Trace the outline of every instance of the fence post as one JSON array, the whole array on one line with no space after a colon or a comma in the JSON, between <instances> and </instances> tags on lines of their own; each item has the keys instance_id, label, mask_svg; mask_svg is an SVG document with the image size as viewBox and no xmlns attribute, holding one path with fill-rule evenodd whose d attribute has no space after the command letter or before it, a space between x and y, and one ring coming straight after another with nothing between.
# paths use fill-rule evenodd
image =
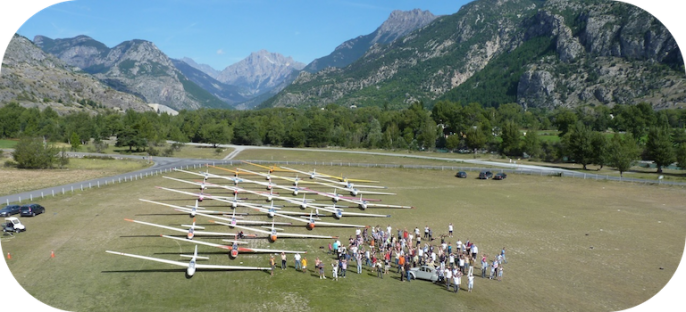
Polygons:
<instances>
[{"instance_id":1,"label":"fence post","mask_svg":"<svg viewBox=\"0 0 686 312\"><path fill-rule=\"evenodd\" d=\"M64 188L62 188L62 189L62 193L64 196L65 192Z\"/></svg>"},{"instance_id":2,"label":"fence post","mask_svg":"<svg viewBox=\"0 0 686 312\"><path fill-rule=\"evenodd\" d=\"M42 190L41 193L41 198L44 198L44 195Z\"/></svg>"},{"instance_id":3,"label":"fence post","mask_svg":"<svg viewBox=\"0 0 686 312\"><path fill-rule=\"evenodd\" d=\"M21 202L21 197L18 197L20 204Z\"/></svg>"},{"instance_id":4,"label":"fence post","mask_svg":"<svg viewBox=\"0 0 686 312\"><path fill-rule=\"evenodd\" d=\"M71 191L73 194L73 186L71 186Z\"/></svg>"},{"instance_id":5,"label":"fence post","mask_svg":"<svg viewBox=\"0 0 686 312\"><path fill-rule=\"evenodd\" d=\"M89 189L92 188L91 182L89 182Z\"/></svg>"},{"instance_id":6,"label":"fence post","mask_svg":"<svg viewBox=\"0 0 686 312\"><path fill-rule=\"evenodd\" d=\"M83 184L80 185L81 191L83 191Z\"/></svg>"}]
</instances>

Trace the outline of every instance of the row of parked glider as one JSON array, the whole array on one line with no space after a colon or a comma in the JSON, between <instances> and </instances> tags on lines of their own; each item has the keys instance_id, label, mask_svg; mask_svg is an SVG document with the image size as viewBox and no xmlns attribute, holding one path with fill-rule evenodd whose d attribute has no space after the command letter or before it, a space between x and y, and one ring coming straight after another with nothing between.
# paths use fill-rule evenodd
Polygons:
<instances>
[{"instance_id":1,"label":"row of parked glider","mask_svg":"<svg viewBox=\"0 0 686 312\"><path fill-rule=\"evenodd\" d=\"M285 167L268 167L246 162L251 165L267 169L267 173L237 168L233 170L208 165L204 172L195 172L178 169L176 171L203 178L200 180L188 180L170 177L165 178L174 181L193 185L198 188L199 192L157 186L158 189L185 195L195 198L195 206L183 206L143 199L141 201L170 208L188 215L193 218L193 222L180 228L137 220L124 219L134 223L159 228L184 234L185 238L167 235L160 235L166 238L195 244L195 251L193 255L180 255L191 259L189 262L183 262L112 251L108 253L185 267L187 279L192 277L197 269L208 270L271 270L271 267L256 267L198 264L196 260L208 260L197 255L198 244L227 250L231 258L235 258L242 253L307 253L305 251L249 248L240 246L249 243L241 239L265 238L274 243L278 237L309 239L335 239L337 236L289 233L276 226L289 226L301 223L309 230L313 230L317 226L359 228L366 226L333 222L322 222L320 217L329 215L341 220L344 216L385 218L391 215L351 212L350 208L358 208L362 210L369 208L381 208L410 209L415 207L407 206L382 204L380 199L362 198L367 195L396 195L388 192L372 191L376 189L387 189L383 186L375 185L378 181L351 179L315 172L307 172ZM234 232L217 232L205 231L204 227L196 225L196 216L208 218L209 222L234 229ZM210 210L199 206L205 200L212 200L226 205L231 211ZM248 220L250 213L238 213L236 208L243 208L268 215L271 220ZM197 236L234 238L221 240L230 244L221 244L195 239ZM210 189L227 192L232 195L212 195L205 193ZM211 173L209 167L219 170L231 172L231 176ZM256 195L258 200L263 200L267 203L256 203L254 198L248 199L243 196ZM330 200L331 204L315 202L314 197ZM265 187L265 191L257 191L244 185ZM295 177L274 174L275 171L294 174ZM332 193L312 189L323 188L333 189ZM288 197L277 192L283 190L294 195ZM245 177L265 177L265 182ZM300 179L299 174L311 178L308 180ZM297 207L301 210L288 210L287 207ZM275 179L286 182L276 184ZM347 192L352 196L340 195Z\"/></svg>"}]
</instances>

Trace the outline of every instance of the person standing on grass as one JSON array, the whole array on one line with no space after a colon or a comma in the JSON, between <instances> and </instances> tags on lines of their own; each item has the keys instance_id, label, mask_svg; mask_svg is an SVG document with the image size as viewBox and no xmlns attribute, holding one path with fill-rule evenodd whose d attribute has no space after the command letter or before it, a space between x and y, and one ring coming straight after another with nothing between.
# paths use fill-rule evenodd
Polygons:
<instances>
[{"instance_id":1,"label":"person standing on grass","mask_svg":"<svg viewBox=\"0 0 686 312\"><path fill-rule=\"evenodd\" d=\"M452 239L453 235L453 224L451 223L450 222L448 227L449 231L449 237L451 237Z\"/></svg>"},{"instance_id":2,"label":"person standing on grass","mask_svg":"<svg viewBox=\"0 0 686 312\"><path fill-rule=\"evenodd\" d=\"M465 256L461 254L459 258L459 267L460 271L464 272L465 264L464 257Z\"/></svg>"},{"instance_id":3,"label":"person standing on grass","mask_svg":"<svg viewBox=\"0 0 686 312\"><path fill-rule=\"evenodd\" d=\"M456 289L455 291L456 293L458 292L461 285L461 279L462 275L463 275L461 271L457 271L457 274L455 280L455 285Z\"/></svg>"},{"instance_id":4,"label":"person standing on grass","mask_svg":"<svg viewBox=\"0 0 686 312\"><path fill-rule=\"evenodd\" d=\"M428 225L425 225L424 233L424 237L425 239L428 238L429 233L429 229Z\"/></svg>"},{"instance_id":5,"label":"person standing on grass","mask_svg":"<svg viewBox=\"0 0 686 312\"><path fill-rule=\"evenodd\" d=\"M344 278L346 278L347 267L348 263L347 259L343 258L341 262L342 276Z\"/></svg>"},{"instance_id":6,"label":"person standing on grass","mask_svg":"<svg viewBox=\"0 0 686 312\"><path fill-rule=\"evenodd\" d=\"M471 275L473 275L474 267L474 263L476 263L471 258L467 261L469 265L468 272L468 276Z\"/></svg>"},{"instance_id":7,"label":"person standing on grass","mask_svg":"<svg viewBox=\"0 0 686 312\"><path fill-rule=\"evenodd\" d=\"M450 286L452 282L452 272L450 269L446 269L448 270L445 270L445 282L446 288L449 292L450 290Z\"/></svg>"},{"instance_id":8,"label":"person standing on grass","mask_svg":"<svg viewBox=\"0 0 686 312\"><path fill-rule=\"evenodd\" d=\"M503 263L507 263L507 261L505 255L505 247L503 247L501 251L501 258L503 262Z\"/></svg>"},{"instance_id":9,"label":"person standing on grass","mask_svg":"<svg viewBox=\"0 0 686 312\"><path fill-rule=\"evenodd\" d=\"M299 253L296 253L294 257L295 263L295 270L297 271L301 269L301 257Z\"/></svg>"},{"instance_id":10,"label":"person standing on grass","mask_svg":"<svg viewBox=\"0 0 686 312\"><path fill-rule=\"evenodd\" d=\"M302 266L302 272L305 273L307 272L307 259L305 258L303 258L301 264L302 264L301 268Z\"/></svg>"},{"instance_id":11,"label":"person standing on grass","mask_svg":"<svg viewBox=\"0 0 686 312\"><path fill-rule=\"evenodd\" d=\"M430 243L433 239L432 236L433 233L431 228L429 228L429 232L428 233L429 237L428 238Z\"/></svg>"},{"instance_id":12,"label":"person standing on grass","mask_svg":"<svg viewBox=\"0 0 686 312\"><path fill-rule=\"evenodd\" d=\"M497 271L499 264L498 266L498 261L495 259L494 259L491 266L491 270L489 279L493 279L497 277L496 276Z\"/></svg>"},{"instance_id":13,"label":"person standing on grass","mask_svg":"<svg viewBox=\"0 0 686 312\"><path fill-rule=\"evenodd\" d=\"M449 265L450 269L453 269L455 266L455 258L454 254L450 253L449 256Z\"/></svg>"},{"instance_id":14,"label":"person standing on grass","mask_svg":"<svg viewBox=\"0 0 686 312\"><path fill-rule=\"evenodd\" d=\"M457 242L456 243L456 249L458 254L461 254L462 252L462 241L458 238Z\"/></svg>"},{"instance_id":15,"label":"person standing on grass","mask_svg":"<svg viewBox=\"0 0 686 312\"><path fill-rule=\"evenodd\" d=\"M468 277L468 292L472 292L474 280L474 278L473 274L469 274Z\"/></svg>"},{"instance_id":16,"label":"person standing on grass","mask_svg":"<svg viewBox=\"0 0 686 312\"><path fill-rule=\"evenodd\" d=\"M504 269L503 265L499 265L498 268L498 281L502 281L503 269Z\"/></svg>"},{"instance_id":17,"label":"person standing on grass","mask_svg":"<svg viewBox=\"0 0 686 312\"><path fill-rule=\"evenodd\" d=\"M473 243L471 250L471 258L475 260L477 259L478 253L478 246L474 244Z\"/></svg>"},{"instance_id":18,"label":"person standing on grass","mask_svg":"<svg viewBox=\"0 0 686 312\"><path fill-rule=\"evenodd\" d=\"M281 255L281 269L284 270L286 269L287 265L287 260L285 252L282 252Z\"/></svg>"},{"instance_id":19,"label":"person standing on grass","mask_svg":"<svg viewBox=\"0 0 686 312\"><path fill-rule=\"evenodd\" d=\"M332 264L332 280L337 281L338 279L338 263L334 261Z\"/></svg>"},{"instance_id":20,"label":"person standing on grass","mask_svg":"<svg viewBox=\"0 0 686 312\"><path fill-rule=\"evenodd\" d=\"M405 261L406 260L404 256L400 256L398 262L398 273L402 273L401 274L403 273L401 272L404 267Z\"/></svg>"},{"instance_id":21,"label":"person standing on grass","mask_svg":"<svg viewBox=\"0 0 686 312\"><path fill-rule=\"evenodd\" d=\"M410 275L411 266L409 262L409 259L406 259L404 267L404 273L407 275L406 278L408 282L411 282L411 273Z\"/></svg>"},{"instance_id":22,"label":"person standing on grass","mask_svg":"<svg viewBox=\"0 0 686 312\"><path fill-rule=\"evenodd\" d=\"M357 273L360 274L362 273L362 256L361 252L359 252L355 254L355 258L357 267Z\"/></svg>"},{"instance_id":23,"label":"person standing on grass","mask_svg":"<svg viewBox=\"0 0 686 312\"><path fill-rule=\"evenodd\" d=\"M271 275L272 277L274 274L275 266L275 262L274 255L271 255L270 258Z\"/></svg>"},{"instance_id":24,"label":"person standing on grass","mask_svg":"<svg viewBox=\"0 0 686 312\"><path fill-rule=\"evenodd\" d=\"M488 268L488 263L487 256L485 253L482 257L481 263L482 273L482 278L484 278L486 277L486 273Z\"/></svg>"},{"instance_id":25,"label":"person standing on grass","mask_svg":"<svg viewBox=\"0 0 686 312\"><path fill-rule=\"evenodd\" d=\"M377 261L375 267L377 271L377 277L381 277L379 278L383 279L383 265L381 261Z\"/></svg>"}]
</instances>

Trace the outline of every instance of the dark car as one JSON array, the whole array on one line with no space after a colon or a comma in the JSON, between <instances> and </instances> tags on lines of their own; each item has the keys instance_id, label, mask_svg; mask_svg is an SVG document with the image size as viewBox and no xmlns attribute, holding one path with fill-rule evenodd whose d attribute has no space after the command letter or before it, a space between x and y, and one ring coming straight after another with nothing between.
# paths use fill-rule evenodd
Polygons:
<instances>
[{"instance_id":1,"label":"dark car","mask_svg":"<svg viewBox=\"0 0 686 312\"><path fill-rule=\"evenodd\" d=\"M20 214L22 217L27 216L34 216L38 214L43 213L45 212L45 208L42 206L38 204L29 204L21 206L21 210Z\"/></svg>"},{"instance_id":2,"label":"dark car","mask_svg":"<svg viewBox=\"0 0 686 312\"><path fill-rule=\"evenodd\" d=\"M456 177L461 178L467 178L467 173L463 171L459 171L458 173L457 171Z\"/></svg>"},{"instance_id":3,"label":"dark car","mask_svg":"<svg viewBox=\"0 0 686 312\"><path fill-rule=\"evenodd\" d=\"M495 180L502 180L506 178L507 177L506 173L498 173L492 178Z\"/></svg>"},{"instance_id":4,"label":"dark car","mask_svg":"<svg viewBox=\"0 0 686 312\"><path fill-rule=\"evenodd\" d=\"M9 205L0 210L0 217L8 217L12 215L20 213L20 210L21 206L17 205Z\"/></svg>"},{"instance_id":5,"label":"dark car","mask_svg":"<svg viewBox=\"0 0 686 312\"><path fill-rule=\"evenodd\" d=\"M488 179L493 177L493 173L489 171L481 171L478 177L480 179Z\"/></svg>"}]
</instances>

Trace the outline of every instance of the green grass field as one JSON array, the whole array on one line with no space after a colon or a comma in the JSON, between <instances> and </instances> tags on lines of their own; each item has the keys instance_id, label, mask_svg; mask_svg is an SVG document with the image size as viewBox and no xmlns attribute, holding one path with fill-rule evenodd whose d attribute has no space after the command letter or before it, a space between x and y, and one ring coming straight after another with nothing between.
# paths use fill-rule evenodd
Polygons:
<instances>
[{"instance_id":1,"label":"green grass field","mask_svg":"<svg viewBox=\"0 0 686 312\"><path fill-rule=\"evenodd\" d=\"M320 280L314 272L296 273L289 255L289 271L276 270L274 278L263 272L199 272L191 279L186 279L182 269L158 263L107 254L108 250L179 260L178 253L192 253L193 245L158 237L171 231L123 221L128 218L168 225L190 224L189 218L166 207L140 202L141 198L183 205L192 204L191 198L156 189L155 185L191 190L189 185L156 177L44 200L48 213L34 218L22 218L29 231L2 239L2 250L13 254L8 264L15 277L28 292L43 302L60 309L84 311L163 311L176 310L199 311L226 309L261 311L328 311L343 308L353 311L386 311L404 309L506 311L609 311L625 309L644 302L660 290L672 276L682 256L686 217L683 201L686 191L682 188L520 175L511 174L503 181L454 178L451 171L399 169L340 168L349 177L379 180L398 196L384 197L384 202L417 206L411 210L369 209L373 213L387 213L393 216L388 219L346 217L340 222L412 229L429 225L437 234L446 233L449 221L456 225L456 238L475 242L482 253L493 254L505 246L509 252L502 282L476 278L474 292L447 293L442 286L423 281L400 283L396 272L378 280L370 270L357 276L353 265L347 278L338 281ZM252 247L306 250L311 269L317 256L329 263L333 260L322 248L329 240L280 239L274 243L261 239L249 240ZM211 256L207 263L268 266L268 255L242 255L231 261L220 249L200 246L199 253ZM344 241L354 230L318 227L312 233L340 235ZM199 216L198 223L213 231L226 230ZM318 172L337 174L331 167L317 167ZM304 226L286 228L290 232L306 233ZM193 179L189 174L173 173L174 177ZM206 201L202 205L217 209L219 204ZM210 190L214 196L223 192ZM54 249L56 258L49 258ZM295 167L306 171L313 168Z\"/></svg>"},{"instance_id":2,"label":"green grass field","mask_svg":"<svg viewBox=\"0 0 686 312\"><path fill-rule=\"evenodd\" d=\"M0 139L0 148L14 148L18 142L18 140L14 140Z\"/></svg>"}]
</instances>

